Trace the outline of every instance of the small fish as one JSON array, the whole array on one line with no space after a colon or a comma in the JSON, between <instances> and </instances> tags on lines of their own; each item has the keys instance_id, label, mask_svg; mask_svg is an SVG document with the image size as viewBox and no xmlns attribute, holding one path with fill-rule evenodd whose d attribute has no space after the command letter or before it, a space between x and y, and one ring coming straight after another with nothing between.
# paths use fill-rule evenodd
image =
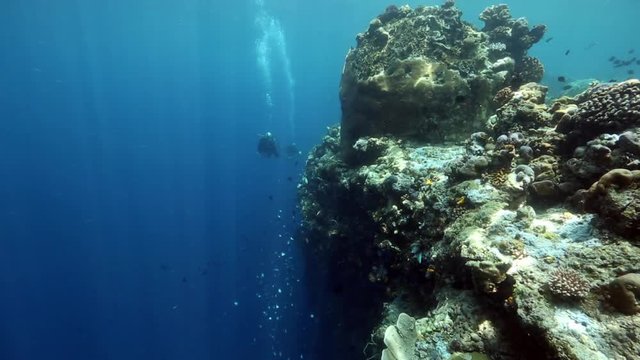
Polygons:
<instances>
[{"instance_id":1,"label":"small fish","mask_svg":"<svg viewBox=\"0 0 640 360\"><path fill-rule=\"evenodd\" d=\"M274 199L273 195L269 195L268 198L269 200L273 200Z\"/></svg>"},{"instance_id":2,"label":"small fish","mask_svg":"<svg viewBox=\"0 0 640 360\"><path fill-rule=\"evenodd\" d=\"M182 283L187 283L188 281L186 277L183 277L182 279Z\"/></svg>"},{"instance_id":3,"label":"small fish","mask_svg":"<svg viewBox=\"0 0 640 360\"><path fill-rule=\"evenodd\" d=\"M635 51L635 49L630 49L628 52L628 54L633 54Z\"/></svg>"},{"instance_id":4,"label":"small fish","mask_svg":"<svg viewBox=\"0 0 640 360\"><path fill-rule=\"evenodd\" d=\"M287 179L289 182L292 182L293 180L292 176L288 176Z\"/></svg>"},{"instance_id":5,"label":"small fish","mask_svg":"<svg viewBox=\"0 0 640 360\"><path fill-rule=\"evenodd\" d=\"M565 85L563 88L563 90L568 90L572 88L572 86L570 85Z\"/></svg>"},{"instance_id":6,"label":"small fish","mask_svg":"<svg viewBox=\"0 0 640 360\"><path fill-rule=\"evenodd\" d=\"M608 60L608 61L612 62L617 59L615 57L615 56L611 56Z\"/></svg>"},{"instance_id":7,"label":"small fish","mask_svg":"<svg viewBox=\"0 0 640 360\"><path fill-rule=\"evenodd\" d=\"M630 69L626 72L630 75L633 75L634 74L634 70L632 69Z\"/></svg>"},{"instance_id":8,"label":"small fish","mask_svg":"<svg viewBox=\"0 0 640 360\"><path fill-rule=\"evenodd\" d=\"M619 59L615 59L614 62L615 65L619 65L623 62Z\"/></svg>"},{"instance_id":9,"label":"small fish","mask_svg":"<svg viewBox=\"0 0 640 360\"><path fill-rule=\"evenodd\" d=\"M553 37L550 37L546 39L545 42L546 43L548 43L553 40Z\"/></svg>"},{"instance_id":10,"label":"small fish","mask_svg":"<svg viewBox=\"0 0 640 360\"><path fill-rule=\"evenodd\" d=\"M639 65L640 65L640 60L636 61L636 64Z\"/></svg>"},{"instance_id":11,"label":"small fish","mask_svg":"<svg viewBox=\"0 0 640 360\"><path fill-rule=\"evenodd\" d=\"M607 81L611 83L612 82L617 82L617 80L615 79L611 79Z\"/></svg>"},{"instance_id":12,"label":"small fish","mask_svg":"<svg viewBox=\"0 0 640 360\"><path fill-rule=\"evenodd\" d=\"M569 54L571 50L569 49L567 50L566 50L564 54L565 56Z\"/></svg>"},{"instance_id":13,"label":"small fish","mask_svg":"<svg viewBox=\"0 0 640 360\"><path fill-rule=\"evenodd\" d=\"M566 80L567 79L563 76L558 76L557 81L561 82L565 82Z\"/></svg>"}]
</instances>

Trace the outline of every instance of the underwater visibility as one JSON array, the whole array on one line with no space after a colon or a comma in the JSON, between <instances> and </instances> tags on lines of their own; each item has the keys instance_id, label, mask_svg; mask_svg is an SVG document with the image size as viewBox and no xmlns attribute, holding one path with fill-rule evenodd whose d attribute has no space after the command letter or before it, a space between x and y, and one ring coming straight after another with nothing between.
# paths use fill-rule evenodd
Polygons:
<instances>
[{"instance_id":1,"label":"underwater visibility","mask_svg":"<svg viewBox=\"0 0 640 360\"><path fill-rule=\"evenodd\" d=\"M640 4L637 0L502 2L467 0L412 1L407 4L350 0L306 2L288 0L202 1L92 1L6 0L1 5L0 63L1 173L0 238L0 360L66 359L99 360L309 359L416 360L640 359L640 79L640 38L637 33Z\"/></svg>"}]
</instances>

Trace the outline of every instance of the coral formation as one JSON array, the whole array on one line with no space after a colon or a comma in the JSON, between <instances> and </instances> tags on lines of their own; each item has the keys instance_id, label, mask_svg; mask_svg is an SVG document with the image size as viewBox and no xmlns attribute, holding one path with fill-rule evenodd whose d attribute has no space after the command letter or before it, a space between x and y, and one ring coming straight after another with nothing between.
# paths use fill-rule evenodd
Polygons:
<instances>
[{"instance_id":1,"label":"coral formation","mask_svg":"<svg viewBox=\"0 0 640 360\"><path fill-rule=\"evenodd\" d=\"M593 184L586 194L584 204L587 211L593 212L598 214L600 219L605 223L608 228L630 239L640 239L640 170L615 169L608 172L600 178L600 180Z\"/></svg>"},{"instance_id":2,"label":"coral formation","mask_svg":"<svg viewBox=\"0 0 640 360\"><path fill-rule=\"evenodd\" d=\"M639 302L640 298L640 274L633 273L621 276L612 281L609 287L611 303L622 313L631 315L640 312L640 306Z\"/></svg>"},{"instance_id":3,"label":"coral formation","mask_svg":"<svg viewBox=\"0 0 640 360\"><path fill-rule=\"evenodd\" d=\"M523 18L514 19L511 15L510 10L506 4L501 4L487 8L480 14L480 18L485 25L482 31L487 34L492 44L501 44L504 52L514 59L515 65L515 72L512 79L512 85L516 86L523 83L530 82L536 82L542 80L543 70L542 64L537 59L526 55L528 49L541 40L546 31L545 25L539 25L529 28L528 22Z\"/></svg>"},{"instance_id":4,"label":"coral formation","mask_svg":"<svg viewBox=\"0 0 640 360\"><path fill-rule=\"evenodd\" d=\"M579 109L574 116L566 117L558 125L558 131L577 137L592 138L598 134L618 132L628 128L640 126L640 80L634 79L620 83L596 85L577 97Z\"/></svg>"},{"instance_id":5,"label":"coral formation","mask_svg":"<svg viewBox=\"0 0 640 360\"><path fill-rule=\"evenodd\" d=\"M385 332L384 341L385 344L388 348L382 351L381 360L415 360L414 351L417 335L415 323L415 319L404 313L401 313L396 324L388 327Z\"/></svg>"},{"instance_id":6,"label":"coral formation","mask_svg":"<svg viewBox=\"0 0 640 360\"><path fill-rule=\"evenodd\" d=\"M548 88L535 83L528 83L518 88L512 95L509 100L496 110L496 114L489 119L488 127L497 133L504 134L509 130L518 131L550 125L550 114L540 110L545 108L544 102Z\"/></svg>"},{"instance_id":7,"label":"coral formation","mask_svg":"<svg viewBox=\"0 0 640 360\"><path fill-rule=\"evenodd\" d=\"M441 6L412 9L407 6L389 8L370 23L367 31L357 36L357 46L348 53L342 76L340 91L342 110L341 140L345 156L349 155L356 140L361 137L391 135L431 141L459 140L480 128L492 106L492 99L497 90L511 84L516 66L532 73L536 67L528 64L536 60L525 55L528 48L545 32L538 26L530 30L524 21L512 19L508 13L501 18L498 27L480 31L461 19L461 13L450 0ZM497 36L496 32L503 28L514 33L507 40ZM503 49L499 46L492 39L506 41Z\"/></svg>"},{"instance_id":8,"label":"coral formation","mask_svg":"<svg viewBox=\"0 0 640 360\"><path fill-rule=\"evenodd\" d=\"M554 295L564 299L580 299L584 298L588 295L590 288L589 284L580 274L580 273L572 269L566 268L562 269L558 269L554 271L549 279L548 284L550 292Z\"/></svg>"},{"instance_id":9,"label":"coral formation","mask_svg":"<svg viewBox=\"0 0 640 360\"><path fill-rule=\"evenodd\" d=\"M486 26L480 31L461 21L459 12L449 0L441 7L391 7L371 22L368 31L358 36L358 45L347 57L341 90L343 115L340 127L333 127L309 155L299 191L306 248L331 282L339 283L344 318L361 320L344 325L339 334L354 351L348 358L380 358L386 344L385 358L442 359L474 358L511 359L589 359L636 358L640 351L639 281L640 241L640 81L634 80L605 85L595 84L574 97L547 99L547 89L537 83L536 64L525 52L543 36L544 26L530 28L524 19L513 19L505 4L489 8L480 15ZM415 335L403 335L402 328L415 328ZM447 139L462 139L455 143L442 143Z\"/></svg>"}]
</instances>

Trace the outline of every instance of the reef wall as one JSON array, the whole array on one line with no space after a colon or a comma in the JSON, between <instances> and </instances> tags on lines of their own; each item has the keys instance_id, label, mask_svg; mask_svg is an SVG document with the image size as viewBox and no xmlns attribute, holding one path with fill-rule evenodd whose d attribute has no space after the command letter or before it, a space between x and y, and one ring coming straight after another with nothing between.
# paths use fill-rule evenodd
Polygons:
<instances>
[{"instance_id":1,"label":"reef wall","mask_svg":"<svg viewBox=\"0 0 640 360\"><path fill-rule=\"evenodd\" d=\"M460 20L460 13L450 0L441 6L415 9L391 7L371 22L368 32L358 35L358 46L348 54L341 89L343 112L341 127L331 127L321 143L310 153L299 191L304 226L303 237L309 258L340 291L336 329L332 340L346 343L337 359L634 359L640 354L640 101L640 80L609 84L593 83L588 90L572 98L546 99L547 89L538 83L543 66L525 53L544 34L544 26L529 27L523 19L513 19L505 5L490 7L480 15L486 26L479 31Z\"/></svg>"}]
</instances>

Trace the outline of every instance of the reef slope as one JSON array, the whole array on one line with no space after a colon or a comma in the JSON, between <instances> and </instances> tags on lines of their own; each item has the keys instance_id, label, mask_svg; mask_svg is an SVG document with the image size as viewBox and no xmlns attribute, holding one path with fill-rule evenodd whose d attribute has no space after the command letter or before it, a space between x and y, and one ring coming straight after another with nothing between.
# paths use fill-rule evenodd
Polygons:
<instances>
[{"instance_id":1,"label":"reef slope","mask_svg":"<svg viewBox=\"0 0 640 360\"><path fill-rule=\"evenodd\" d=\"M512 18L506 5L490 7L480 15L486 26L478 30L460 20L460 13L450 0L440 7L391 7L371 22L367 32L358 35L358 44L347 57L341 88L343 115L340 126L330 128L323 141L310 152L299 191L307 253L328 283L338 284L341 327L335 330L333 340L348 343L345 353L335 358L484 359L634 359L640 351L640 80L612 84L593 84L588 90L572 98L546 99L547 88L536 83L542 77L542 65L525 52L544 35L544 26L529 27L525 20Z\"/></svg>"}]
</instances>

